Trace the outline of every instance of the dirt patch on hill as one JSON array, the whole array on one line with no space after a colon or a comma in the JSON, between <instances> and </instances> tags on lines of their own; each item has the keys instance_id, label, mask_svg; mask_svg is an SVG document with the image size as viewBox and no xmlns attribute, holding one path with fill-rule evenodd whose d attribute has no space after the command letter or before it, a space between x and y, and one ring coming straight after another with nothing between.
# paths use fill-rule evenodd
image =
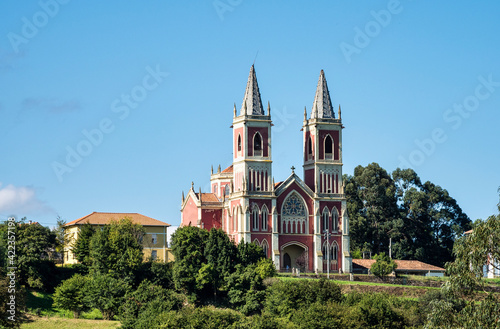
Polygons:
<instances>
[{"instance_id":1,"label":"dirt patch on hill","mask_svg":"<svg viewBox=\"0 0 500 329\"><path fill-rule=\"evenodd\" d=\"M357 292L364 293L368 292L375 293L385 293L396 296L401 297L410 297L417 298L425 294L429 290L424 288L415 288L395 286L394 287L388 286L382 286L360 285L353 284L351 285L347 284L341 286L342 293Z\"/></svg>"}]
</instances>

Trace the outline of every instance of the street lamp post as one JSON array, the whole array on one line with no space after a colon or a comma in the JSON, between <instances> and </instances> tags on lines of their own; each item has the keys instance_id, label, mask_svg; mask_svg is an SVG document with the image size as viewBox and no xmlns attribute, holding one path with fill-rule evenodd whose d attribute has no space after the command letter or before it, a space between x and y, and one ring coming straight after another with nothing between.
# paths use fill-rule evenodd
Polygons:
<instances>
[{"instance_id":1,"label":"street lamp post","mask_svg":"<svg viewBox=\"0 0 500 329\"><path fill-rule=\"evenodd\" d=\"M332 234L328 232L327 228L325 231L324 229L324 235L325 239L327 242L327 279L329 279L329 275L330 261L330 249L329 240Z\"/></svg>"}]
</instances>

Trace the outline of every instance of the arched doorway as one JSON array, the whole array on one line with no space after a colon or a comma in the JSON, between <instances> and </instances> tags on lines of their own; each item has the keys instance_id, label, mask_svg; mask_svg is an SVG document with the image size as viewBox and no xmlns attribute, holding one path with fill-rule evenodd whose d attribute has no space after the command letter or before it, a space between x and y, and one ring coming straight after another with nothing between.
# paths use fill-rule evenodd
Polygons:
<instances>
[{"instance_id":1,"label":"arched doorway","mask_svg":"<svg viewBox=\"0 0 500 329\"><path fill-rule=\"evenodd\" d=\"M291 265L291 258L289 254L287 253L285 253L283 257L283 262L284 266L283 264L285 270L290 270L292 266Z\"/></svg>"},{"instance_id":2,"label":"arched doorway","mask_svg":"<svg viewBox=\"0 0 500 329\"><path fill-rule=\"evenodd\" d=\"M281 270L285 271L289 270L290 271L294 268L299 269L303 272L309 270L308 258L307 247L299 242L292 242L285 245L281 247L282 253L281 251L282 256L283 266Z\"/></svg>"}]
</instances>

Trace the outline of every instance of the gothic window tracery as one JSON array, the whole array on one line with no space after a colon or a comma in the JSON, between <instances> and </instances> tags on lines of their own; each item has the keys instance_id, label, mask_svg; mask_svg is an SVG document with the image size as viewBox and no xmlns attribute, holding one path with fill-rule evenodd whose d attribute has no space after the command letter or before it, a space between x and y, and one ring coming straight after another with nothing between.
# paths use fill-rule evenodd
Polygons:
<instances>
[{"instance_id":1,"label":"gothic window tracery","mask_svg":"<svg viewBox=\"0 0 500 329\"><path fill-rule=\"evenodd\" d=\"M308 233L307 220L307 213L306 208L302 200L296 192L293 192L285 201L282 209L281 224L281 229L282 233L290 233L301 234Z\"/></svg>"}]
</instances>

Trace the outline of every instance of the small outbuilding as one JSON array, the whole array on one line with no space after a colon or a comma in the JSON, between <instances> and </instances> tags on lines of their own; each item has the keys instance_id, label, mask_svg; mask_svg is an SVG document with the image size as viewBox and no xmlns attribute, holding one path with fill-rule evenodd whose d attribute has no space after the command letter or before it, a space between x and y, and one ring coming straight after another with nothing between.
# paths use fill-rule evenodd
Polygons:
<instances>
[{"instance_id":1,"label":"small outbuilding","mask_svg":"<svg viewBox=\"0 0 500 329\"><path fill-rule=\"evenodd\" d=\"M425 276L436 276L443 277L446 269L436 266L432 265L416 260L394 260L397 265L396 274L418 275ZM353 272L360 274L368 274L370 269L372 265L377 260L371 259L352 259L353 268Z\"/></svg>"}]
</instances>

